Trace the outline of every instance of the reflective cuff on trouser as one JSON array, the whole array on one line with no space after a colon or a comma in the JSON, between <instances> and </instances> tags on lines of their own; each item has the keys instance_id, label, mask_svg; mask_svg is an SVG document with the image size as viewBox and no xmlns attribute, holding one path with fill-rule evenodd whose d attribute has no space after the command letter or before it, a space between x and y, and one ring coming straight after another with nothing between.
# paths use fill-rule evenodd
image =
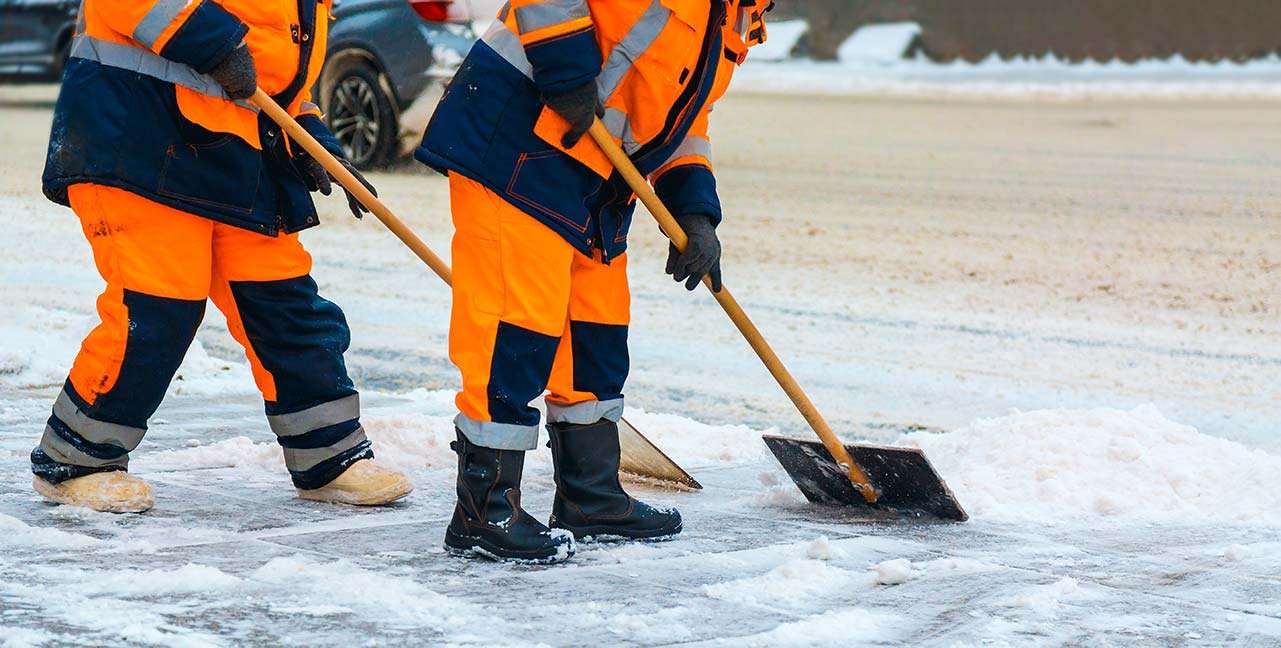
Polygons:
<instances>
[{"instance_id":1,"label":"reflective cuff on trouser","mask_svg":"<svg viewBox=\"0 0 1281 648\"><path fill-rule=\"evenodd\" d=\"M298 488L313 489L326 485L357 460L372 457L371 444L359 422L360 409L358 393L296 412L270 415L267 419L283 450L286 465Z\"/></svg>"},{"instance_id":2,"label":"reflective cuff on trouser","mask_svg":"<svg viewBox=\"0 0 1281 648\"><path fill-rule=\"evenodd\" d=\"M546 401L548 424L560 423L578 425L589 425L605 419L616 423L621 419L624 411L624 398L618 398L604 401L595 400L569 404L562 404Z\"/></svg>"},{"instance_id":3,"label":"reflective cuff on trouser","mask_svg":"<svg viewBox=\"0 0 1281 648\"><path fill-rule=\"evenodd\" d=\"M454 420L456 426L472 444L492 449L526 451L536 449L539 437L539 425L530 426L480 421L459 413Z\"/></svg>"},{"instance_id":4,"label":"reflective cuff on trouser","mask_svg":"<svg viewBox=\"0 0 1281 648\"><path fill-rule=\"evenodd\" d=\"M102 421L89 417L65 388L57 399L38 448L39 454L33 453L33 472L55 483L93 472L127 469L129 453L140 444L146 432L145 428L140 428ZM67 470L60 466L83 468L88 470Z\"/></svg>"}]
</instances>

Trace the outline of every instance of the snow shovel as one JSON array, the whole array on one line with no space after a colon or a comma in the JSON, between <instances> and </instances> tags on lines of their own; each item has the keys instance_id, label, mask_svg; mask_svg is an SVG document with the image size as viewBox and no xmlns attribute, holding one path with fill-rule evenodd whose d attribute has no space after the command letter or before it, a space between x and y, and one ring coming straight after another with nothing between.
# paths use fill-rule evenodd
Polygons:
<instances>
[{"instance_id":1,"label":"snow shovel","mask_svg":"<svg viewBox=\"0 0 1281 648\"><path fill-rule=\"evenodd\" d=\"M390 231L448 285L453 285L451 268L425 244L414 232L360 182L330 153L268 95L259 87L251 100L326 169L342 186L353 194ZM622 454L620 472L651 482L683 489L702 489L698 482L624 419L619 425Z\"/></svg>"},{"instance_id":2,"label":"snow shovel","mask_svg":"<svg viewBox=\"0 0 1281 648\"><path fill-rule=\"evenodd\" d=\"M823 443L776 436L764 436L766 444L810 502L845 504L879 517L888 512L917 516L925 514L944 519L964 521L968 515L919 449L900 448L842 443L727 288L713 295ZM597 119L588 132L658 222L660 227L679 251L684 251L688 239L676 220L601 121ZM704 277L703 284L711 289L710 278Z\"/></svg>"}]
</instances>

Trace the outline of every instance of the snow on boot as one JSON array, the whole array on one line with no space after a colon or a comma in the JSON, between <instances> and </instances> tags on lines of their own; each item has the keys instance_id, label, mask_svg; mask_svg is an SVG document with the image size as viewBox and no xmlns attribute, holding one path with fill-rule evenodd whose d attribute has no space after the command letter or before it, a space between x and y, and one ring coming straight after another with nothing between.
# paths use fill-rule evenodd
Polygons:
<instances>
[{"instance_id":1,"label":"snow on boot","mask_svg":"<svg viewBox=\"0 0 1281 648\"><path fill-rule=\"evenodd\" d=\"M558 423L549 425L557 491L549 526L569 530L577 539L600 540L640 540L657 541L670 539L682 531L682 517L675 509L650 506L633 498L624 491L619 480L620 451L618 423L603 419L593 424L581 425Z\"/></svg>"},{"instance_id":2,"label":"snow on boot","mask_svg":"<svg viewBox=\"0 0 1281 648\"><path fill-rule=\"evenodd\" d=\"M98 472L56 483L52 483L39 476L33 478L33 488L45 498L61 504L88 508L99 512L122 513L141 513L149 510L155 505L152 489L145 481L120 470L104 472Z\"/></svg>"},{"instance_id":3,"label":"snow on boot","mask_svg":"<svg viewBox=\"0 0 1281 648\"><path fill-rule=\"evenodd\" d=\"M573 537L564 531L550 529L521 508L519 488L523 469L524 451L492 449L470 443L461 431L457 431L457 440L451 446L459 456L457 487L458 498L453 518L448 526L444 543L446 550L455 555L480 556L507 562L551 564L566 561L576 552Z\"/></svg>"},{"instance_id":4,"label":"snow on boot","mask_svg":"<svg viewBox=\"0 0 1281 648\"><path fill-rule=\"evenodd\" d=\"M302 499L359 506L376 506L385 505L405 497L412 492L413 486L403 472L383 467L367 459L363 459L354 463L341 474L328 484L320 488L311 490L297 489L297 494Z\"/></svg>"}]
</instances>

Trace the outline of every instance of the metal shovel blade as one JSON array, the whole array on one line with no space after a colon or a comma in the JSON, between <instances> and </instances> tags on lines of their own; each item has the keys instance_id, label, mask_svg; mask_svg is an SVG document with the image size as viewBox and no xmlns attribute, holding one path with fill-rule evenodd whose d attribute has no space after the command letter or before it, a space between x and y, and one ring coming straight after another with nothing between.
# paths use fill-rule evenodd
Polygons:
<instances>
[{"instance_id":1,"label":"metal shovel blade","mask_svg":"<svg viewBox=\"0 0 1281 648\"><path fill-rule=\"evenodd\" d=\"M702 485L638 431L635 427L624 419L619 421L619 437L621 453L620 474L642 481L683 490L702 490Z\"/></svg>"},{"instance_id":2,"label":"metal shovel blade","mask_svg":"<svg viewBox=\"0 0 1281 648\"><path fill-rule=\"evenodd\" d=\"M845 444L846 449L881 496L875 504L869 504L861 493L820 442L765 434L765 443L808 500L815 503L841 504L864 509L871 513L885 511L916 516L923 514L947 520L966 521L968 515L920 449L852 444Z\"/></svg>"}]
</instances>

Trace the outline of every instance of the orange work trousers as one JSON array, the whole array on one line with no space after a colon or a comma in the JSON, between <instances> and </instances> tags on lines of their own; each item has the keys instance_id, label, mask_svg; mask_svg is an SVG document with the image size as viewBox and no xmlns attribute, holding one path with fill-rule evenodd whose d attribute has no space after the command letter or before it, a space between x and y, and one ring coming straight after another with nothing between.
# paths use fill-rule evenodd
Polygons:
<instances>
[{"instance_id":1,"label":"orange work trousers","mask_svg":"<svg viewBox=\"0 0 1281 648\"><path fill-rule=\"evenodd\" d=\"M549 423L589 424L603 419L620 420L623 410L623 387L629 367L627 344L630 304L625 254L602 264L599 252L592 258L582 254L556 233L472 179L450 173L451 209L456 230L452 245L453 303L449 341L450 357L462 374L462 389L456 399L458 428L475 444L496 449L531 450L538 445L540 414L530 403L545 392Z\"/></svg>"},{"instance_id":2,"label":"orange work trousers","mask_svg":"<svg viewBox=\"0 0 1281 648\"><path fill-rule=\"evenodd\" d=\"M210 298L226 317L231 335L245 348L257 386L264 397L269 422L285 452L286 463L298 487L315 488L327 483L354 461L369 455L369 444L359 422L359 401L342 359L351 339L344 316L337 306L320 298L310 273L312 261L296 235L269 237L183 212L116 188L81 183L70 188L69 199L93 251L95 264L108 285L96 303L101 321L84 340L33 460L34 472L55 481L97 471L127 469L129 452L136 448L191 343Z\"/></svg>"}]
</instances>

